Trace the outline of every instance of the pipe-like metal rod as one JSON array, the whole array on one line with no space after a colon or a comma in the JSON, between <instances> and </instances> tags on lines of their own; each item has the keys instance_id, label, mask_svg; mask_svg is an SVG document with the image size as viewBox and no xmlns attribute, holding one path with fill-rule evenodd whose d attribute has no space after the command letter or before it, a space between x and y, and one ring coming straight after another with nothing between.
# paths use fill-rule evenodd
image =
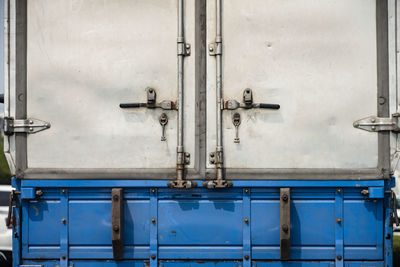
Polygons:
<instances>
[{"instance_id":1,"label":"pipe-like metal rod","mask_svg":"<svg viewBox=\"0 0 400 267\"><path fill-rule=\"evenodd\" d=\"M217 99L216 104L216 121L217 135L216 146L217 161L216 166L217 170L217 179L224 179L223 174L223 151L222 128L222 103L223 95L222 88L223 90L222 67L222 56L220 52L216 56L216 95ZM215 39L217 49L222 50L222 7L221 9L222 0L216 0L216 41Z\"/></svg>"},{"instance_id":2,"label":"pipe-like metal rod","mask_svg":"<svg viewBox=\"0 0 400 267\"><path fill-rule=\"evenodd\" d=\"M177 180L183 180L184 170L184 146L183 142L184 138L184 131L183 127L184 121L184 56L182 53L178 53L178 117L177 126L178 130L177 137ZM179 46L185 46L184 29L184 0L178 0L178 34L177 41L179 50Z\"/></svg>"}]
</instances>

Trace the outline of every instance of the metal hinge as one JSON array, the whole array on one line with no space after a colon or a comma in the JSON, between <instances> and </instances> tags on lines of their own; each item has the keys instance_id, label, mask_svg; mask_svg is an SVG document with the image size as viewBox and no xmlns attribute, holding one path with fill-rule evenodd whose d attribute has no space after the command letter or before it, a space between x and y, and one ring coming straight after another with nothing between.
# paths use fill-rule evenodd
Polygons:
<instances>
[{"instance_id":1,"label":"metal hinge","mask_svg":"<svg viewBox=\"0 0 400 267\"><path fill-rule=\"evenodd\" d=\"M31 134L39 132L51 128L51 123L36 119L19 119L17 120L11 117L5 117L4 120L4 134L7 135L12 135L15 133L26 133Z\"/></svg>"},{"instance_id":2,"label":"metal hinge","mask_svg":"<svg viewBox=\"0 0 400 267\"><path fill-rule=\"evenodd\" d=\"M394 113L391 118L385 118L374 116L367 117L356 121L352 124L355 128L371 132L376 132L387 131L400 132L400 128L398 124L398 118L400 115L400 113Z\"/></svg>"}]
</instances>

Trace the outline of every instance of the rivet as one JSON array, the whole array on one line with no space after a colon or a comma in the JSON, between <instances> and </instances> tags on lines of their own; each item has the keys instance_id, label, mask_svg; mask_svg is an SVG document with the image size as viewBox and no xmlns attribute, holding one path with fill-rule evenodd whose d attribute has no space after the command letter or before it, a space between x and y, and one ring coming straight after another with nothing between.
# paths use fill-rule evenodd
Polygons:
<instances>
[{"instance_id":1,"label":"rivet","mask_svg":"<svg viewBox=\"0 0 400 267\"><path fill-rule=\"evenodd\" d=\"M152 223L155 223L156 221L155 217L154 219L153 217L151 220Z\"/></svg>"},{"instance_id":2,"label":"rivet","mask_svg":"<svg viewBox=\"0 0 400 267\"><path fill-rule=\"evenodd\" d=\"M114 225L113 228L114 231L117 232L119 231L119 226L118 225Z\"/></svg>"},{"instance_id":3,"label":"rivet","mask_svg":"<svg viewBox=\"0 0 400 267\"><path fill-rule=\"evenodd\" d=\"M249 255L245 255L244 258L245 260L249 260Z\"/></svg>"},{"instance_id":4,"label":"rivet","mask_svg":"<svg viewBox=\"0 0 400 267\"><path fill-rule=\"evenodd\" d=\"M341 193L341 189L337 189L337 193L341 194L339 193Z\"/></svg>"},{"instance_id":5,"label":"rivet","mask_svg":"<svg viewBox=\"0 0 400 267\"><path fill-rule=\"evenodd\" d=\"M118 195L114 195L113 198L114 201L118 201L119 200L119 196Z\"/></svg>"},{"instance_id":6,"label":"rivet","mask_svg":"<svg viewBox=\"0 0 400 267\"><path fill-rule=\"evenodd\" d=\"M31 119L29 122L29 124L33 124L34 123Z\"/></svg>"},{"instance_id":7,"label":"rivet","mask_svg":"<svg viewBox=\"0 0 400 267\"><path fill-rule=\"evenodd\" d=\"M62 218L61 222L65 224L67 220L65 219L67 218Z\"/></svg>"},{"instance_id":8,"label":"rivet","mask_svg":"<svg viewBox=\"0 0 400 267\"><path fill-rule=\"evenodd\" d=\"M33 128L31 127L28 129L31 131L33 131Z\"/></svg>"},{"instance_id":9,"label":"rivet","mask_svg":"<svg viewBox=\"0 0 400 267\"><path fill-rule=\"evenodd\" d=\"M215 50L214 49L211 45L209 48L210 53L211 52Z\"/></svg>"},{"instance_id":10,"label":"rivet","mask_svg":"<svg viewBox=\"0 0 400 267\"><path fill-rule=\"evenodd\" d=\"M155 260L156 259L156 255L154 254L152 254L151 257L152 260Z\"/></svg>"},{"instance_id":11,"label":"rivet","mask_svg":"<svg viewBox=\"0 0 400 267\"><path fill-rule=\"evenodd\" d=\"M375 118L372 118L371 121L373 123L377 122L376 121Z\"/></svg>"},{"instance_id":12,"label":"rivet","mask_svg":"<svg viewBox=\"0 0 400 267\"><path fill-rule=\"evenodd\" d=\"M372 130L376 130L376 126L372 126L371 128Z\"/></svg>"},{"instance_id":13,"label":"rivet","mask_svg":"<svg viewBox=\"0 0 400 267\"><path fill-rule=\"evenodd\" d=\"M66 189L62 189L63 190L61 191L64 195L66 193Z\"/></svg>"},{"instance_id":14,"label":"rivet","mask_svg":"<svg viewBox=\"0 0 400 267\"><path fill-rule=\"evenodd\" d=\"M157 190L153 189L151 191L154 195L156 191Z\"/></svg>"},{"instance_id":15,"label":"rivet","mask_svg":"<svg viewBox=\"0 0 400 267\"><path fill-rule=\"evenodd\" d=\"M60 257L64 260L66 259L66 255L64 254Z\"/></svg>"},{"instance_id":16,"label":"rivet","mask_svg":"<svg viewBox=\"0 0 400 267\"><path fill-rule=\"evenodd\" d=\"M337 223L341 223L342 222L341 218L337 218L336 221Z\"/></svg>"},{"instance_id":17,"label":"rivet","mask_svg":"<svg viewBox=\"0 0 400 267\"><path fill-rule=\"evenodd\" d=\"M288 232L289 228L287 224L283 224L282 227L282 231L286 233Z\"/></svg>"},{"instance_id":18,"label":"rivet","mask_svg":"<svg viewBox=\"0 0 400 267\"><path fill-rule=\"evenodd\" d=\"M186 49L190 49L190 44L186 44Z\"/></svg>"},{"instance_id":19,"label":"rivet","mask_svg":"<svg viewBox=\"0 0 400 267\"><path fill-rule=\"evenodd\" d=\"M337 258L337 260L341 261L342 260L342 256L340 255L338 255Z\"/></svg>"},{"instance_id":20,"label":"rivet","mask_svg":"<svg viewBox=\"0 0 400 267\"><path fill-rule=\"evenodd\" d=\"M248 218L244 218L244 222L247 223L249 223L249 219Z\"/></svg>"}]
</instances>

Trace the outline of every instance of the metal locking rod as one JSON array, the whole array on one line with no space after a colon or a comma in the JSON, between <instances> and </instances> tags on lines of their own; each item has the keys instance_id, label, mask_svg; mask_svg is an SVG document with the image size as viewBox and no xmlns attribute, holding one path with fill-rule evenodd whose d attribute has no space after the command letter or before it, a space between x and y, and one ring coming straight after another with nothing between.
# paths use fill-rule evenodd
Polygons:
<instances>
[{"instance_id":1,"label":"metal locking rod","mask_svg":"<svg viewBox=\"0 0 400 267\"><path fill-rule=\"evenodd\" d=\"M184 58L190 54L188 50L190 47L190 45L185 43L184 24L184 0L178 0L178 30L177 45L178 67L178 74L177 78L178 84L178 117L177 126L178 130L177 139L177 149L176 172L176 179L167 183L168 186L172 188L191 188L197 186L196 182L187 180L185 178L185 166L187 162L184 158L187 158L187 153L185 153L184 144Z\"/></svg>"},{"instance_id":2,"label":"metal locking rod","mask_svg":"<svg viewBox=\"0 0 400 267\"><path fill-rule=\"evenodd\" d=\"M209 188L224 188L232 186L232 182L225 180L224 173L224 161L222 127L222 109L221 109L223 102L223 88L222 65L222 0L216 0L216 33L215 44L213 44L209 47L209 51L216 57L216 127L217 131L216 136L216 150L213 155L214 155L216 170L216 176L215 180L207 181L203 182L203 186Z\"/></svg>"}]
</instances>

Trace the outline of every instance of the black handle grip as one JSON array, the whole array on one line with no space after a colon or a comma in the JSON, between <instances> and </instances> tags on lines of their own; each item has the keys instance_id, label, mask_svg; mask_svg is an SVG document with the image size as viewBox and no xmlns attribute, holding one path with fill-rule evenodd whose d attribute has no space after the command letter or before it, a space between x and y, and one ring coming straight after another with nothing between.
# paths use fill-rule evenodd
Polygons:
<instances>
[{"instance_id":1,"label":"black handle grip","mask_svg":"<svg viewBox=\"0 0 400 267\"><path fill-rule=\"evenodd\" d=\"M145 103L121 103L120 106L120 108L136 108L145 107L148 105Z\"/></svg>"},{"instance_id":2,"label":"black handle grip","mask_svg":"<svg viewBox=\"0 0 400 267\"><path fill-rule=\"evenodd\" d=\"M259 108L268 109L273 109L277 110L280 109L280 105L278 104L270 104L260 103L259 106Z\"/></svg>"}]
</instances>

